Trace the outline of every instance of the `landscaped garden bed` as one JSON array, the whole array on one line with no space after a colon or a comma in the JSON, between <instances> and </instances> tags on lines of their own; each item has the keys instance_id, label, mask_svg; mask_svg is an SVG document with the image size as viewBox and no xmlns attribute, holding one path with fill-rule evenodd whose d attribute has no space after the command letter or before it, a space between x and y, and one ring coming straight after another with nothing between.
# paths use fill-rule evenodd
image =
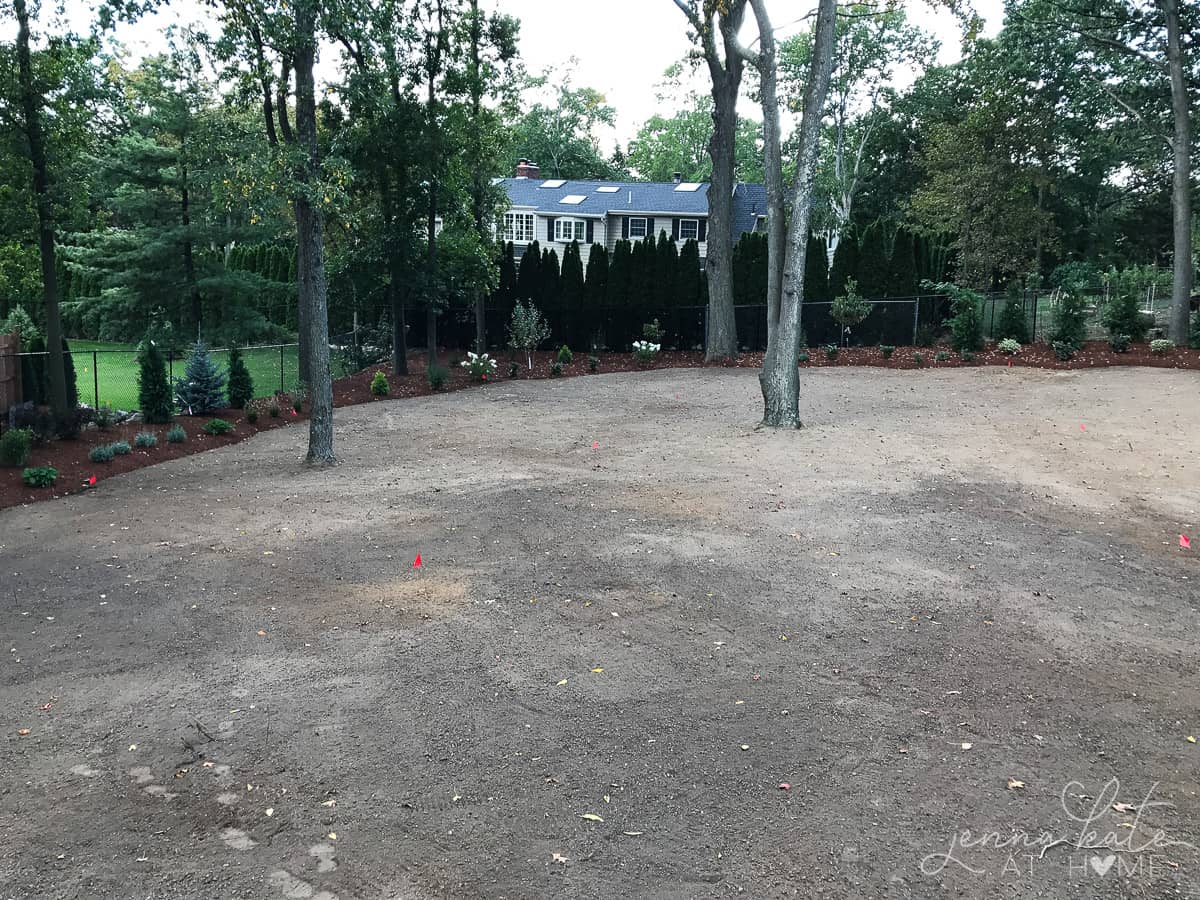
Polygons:
<instances>
[{"instance_id":1,"label":"landscaped garden bed","mask_svg":"<svg viewBox=\"0 0 1200 900\"><path fill-rule=\"evenodd\" d=\"M22 467L0 467L0 509L88 490L108 477L169 460L236 443L261 431L307 423L307 403L295 410L290 396L255 400L256 417L245 410L222 410L212 416L180 416L175 419L187 436L182 442L167 441L168 425L123 424L104 429L88 427L74 440L53 441L33 446L28 467L54 467L59 475L52 487L32 487L22 481ZM1153 353L1148 344L1132 345L1126 353L1114 353L1105 341L1086 342L1071 360L1059 360L1050 346L1040 343L1027 345L1011 356L990 345L968 361L944 348L895 347L889 357L878 347L846 347L832 355L823 348L809 348L800 367L865 366L899 369L932 369L982 365L1044 368L1061 370L1124 366L1200 369L1200 350L1174 348L1162 354ZM700 351L662 351L650 361L638 361L631 353L574 354L569 362L561 362L558 350L532 353L532 367L518 359L515 379L543 379L661 368L691 368L705 365ZM412 353L409 364L410 374L397 376L386 363L334 381L334 404L339 407L391 399L425 396L435 393L425 372L426 359L423 353ZM448 365L444 392L511 380L508 357L499 358L499 373L485 382L474 380L460 364L461 355L443 355ZM89 459L94 447L126 442L133 450L103 463ZM762 353L746 353L728 365L740 368L760 368ZM215 418L230 422L234 429L223 434L210 434L204 429ZM388 394L382 397L372 392L372 382L381 370L387 378ZM149 448L135 445L138 433L153 433L158 441Z\"/></svg>"}]
</instances>

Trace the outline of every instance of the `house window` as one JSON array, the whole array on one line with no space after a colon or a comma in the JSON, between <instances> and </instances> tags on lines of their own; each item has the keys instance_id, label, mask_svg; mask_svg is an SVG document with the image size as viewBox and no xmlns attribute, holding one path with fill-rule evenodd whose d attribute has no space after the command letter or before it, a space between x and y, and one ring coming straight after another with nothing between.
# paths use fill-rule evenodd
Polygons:
<instances>
[{"instance_id":1,"label":"house window","mask_svg":"<svg viewBox=\"0 0 1200 900\"><path fill-rule=\"evenodd\" d=\"M681 219L679 225L679 239L683 241L692 239L699 240L699 220L695 219Z\"/></svg>"},{"instance_id":2,"label":"house window","mask_svg":"<svg viewBox=\"0 0 1200 900\"><path fill-rule=\"evenodd\" d=\"M630 239L641 239L647 237L648 227L648 223L646 218L642 217L630 217L628 221L628 234Z\"/></svg>"},{"instance_id":3,"label":"house window","mask_svg":"<svg viewBox=\"0 0 1200 900\"><path fill-rule=\"evenodd\" d=\"M519 213L509 212L504 215L504 240L516 243L531 243L534 238L534 215L530 213Z\"/></svg>"},{"instance_id":4,"label":"house window","mask_svg":"<svg viewBox=\"0 0 1200 900\"><path fill-rule=\"evenodd\" d=\"M586 223L581 219L559 218L555 220L554 239L558 242L569 243L573 241L585 241Z\"/></svg>"}]
</instances>

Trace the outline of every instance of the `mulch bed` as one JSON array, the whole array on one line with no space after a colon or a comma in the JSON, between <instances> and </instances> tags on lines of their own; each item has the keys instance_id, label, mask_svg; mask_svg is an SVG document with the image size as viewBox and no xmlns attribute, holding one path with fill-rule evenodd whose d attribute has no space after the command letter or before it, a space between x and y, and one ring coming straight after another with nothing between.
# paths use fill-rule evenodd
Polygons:
<instances>
[{"instance_id":1,"label":"mulch bed","mask_svg":"<svg viewBox=\"0 0 1200 900\"><path fill-rule=\"evenodd\" d=\"M176 420L187 431L187 442L172 444L165 441L169 426L119 425L104 431L88 428L77 440L57 441L34 446L29 466L52 466L60 473L52 489L29 488L22 482L20 469L0 468L0 509L37 502L91 489L90 478L98 483L106 478L160 462L233 444L266 430L302 425L307 419L307 409L295 415L288 400L282 400L280 417L263 414L252 424L242 410L224 410L216 416L180 417ZM1150 353L1148 345L1133 345L1126 354L1113 353L1106 342L1088 342L1069 362L1057 359L1049 346L1042 344L1025 345L1017 356L1008 357L991 346L968 363L952 353L947 361L936 361L937 348L897 347L889 360L875 347L843 348L832 361L821 348L810 348L808 361L800 367L869 366L897 369L933 369L991 365L1065 370L1118 366L1200 369L1200 350L1175 349L1162 356ZM334 381L334 404L339 407L379 401L371 394L370 383L377 370L388 375L391 399L425 396L434 393L426 378L424 353L410 355L409 375L394 375L390 365L380 365ZM599 373L648 369L704 367L700 351L665 351L650 367L640 366L629 353L600 353ZM92 463L87 457L92 446L123 440L131 444L139 431L151 431L159 437L157 447L137 449L108 463ZM534 353L532 370L521 357L517 379L550 379L555 352ZM442 357L443 364L449 363L450 378L442 392L484 386L470 380L459 364L462 354L449 354ZM591 375L587 354L576 354L572 362L563 366L562 378ZM235 430L219 437L202 431L209 420L218 416L234 424ZM726 364L733 368L761 368L763 353L746 353ZM496 381L508 381L509 360L501 353ZM923 366L914 361L914 352L923 355Z\"/></svg>"}]
</instances>

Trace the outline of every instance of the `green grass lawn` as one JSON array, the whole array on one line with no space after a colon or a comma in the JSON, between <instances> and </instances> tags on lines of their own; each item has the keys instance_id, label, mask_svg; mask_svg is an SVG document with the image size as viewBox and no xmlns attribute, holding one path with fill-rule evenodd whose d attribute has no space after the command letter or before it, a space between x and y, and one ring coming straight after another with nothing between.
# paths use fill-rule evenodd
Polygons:
<instances>
[{"instance_id":1,"label":"green grass lawn","mask_svg":"<svg viewBox=\"0 0 1200 900\"><path fill-rule=\"evenodd\" d=\"M138 368L135 349L132 345L76 340L69 341L75 369L80 401L89 405L106 403L113 407L127 410L138 408ZM281 349L277 347L247 349L243 351L243 357L253 380L255 395L268 396L279 390L291 391L296 389L298 381L297 347L287 346ZM227 366L228 354L225 350L211 354L219 367ZM182 377L185 361L175 360L170 367L174 377Z\"/></svg>"}]
</instances>

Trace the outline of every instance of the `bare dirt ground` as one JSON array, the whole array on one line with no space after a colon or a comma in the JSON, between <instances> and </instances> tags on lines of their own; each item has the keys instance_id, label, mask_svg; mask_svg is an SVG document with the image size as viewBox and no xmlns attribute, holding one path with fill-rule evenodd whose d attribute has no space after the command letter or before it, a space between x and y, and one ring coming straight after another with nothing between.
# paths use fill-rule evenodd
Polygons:
<instances>
[{"instance_id":1,"label":"bare dirt ground","mask_svg":"<svg viewBox=\"0 0 1200 900\"><path fill-rule=\"evenodd\" d=\"M1200 531L1200 373L1134 369L1076 372L986 368L920 372L836 368L803 373L805 429L790 434L754 431L759 393L751 370L680 370L495 385L477 390L338 410L339 469L304 471L300 429L278 429L239 444L111 479L89 494L0 513L0 898L419 900L425 898L1200 897L1200 744L1197 632L1200 544L1183 551L1178 536Z\"/></svg>"}]
</instances>

